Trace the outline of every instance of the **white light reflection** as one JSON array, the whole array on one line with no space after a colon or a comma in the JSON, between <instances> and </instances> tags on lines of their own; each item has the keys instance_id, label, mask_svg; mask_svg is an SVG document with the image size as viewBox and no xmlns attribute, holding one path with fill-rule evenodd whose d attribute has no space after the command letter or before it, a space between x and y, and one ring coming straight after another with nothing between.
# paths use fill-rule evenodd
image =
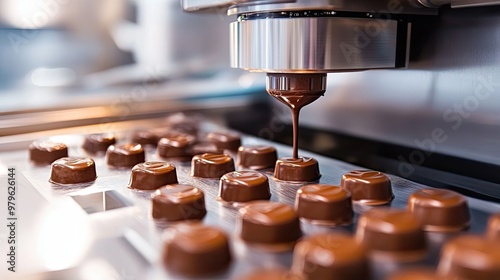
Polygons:
<instances>
[{"instance_id":1,"label":"white light reflection","mask_svg":"<svg viewBox=\"0 0 500 280\"><path fill-rule=\"evenodd\" d=\"M40 231L37 235L36 250L37 259L41 260L48 271L67 269L66 268L77 265L86 252L89 246L91 238L88 224L85 218L79 212L73 211L67 207L54 207L48 212L43 214L43 219L42 223L39 227Z\"/></svg>"}]
</instances>

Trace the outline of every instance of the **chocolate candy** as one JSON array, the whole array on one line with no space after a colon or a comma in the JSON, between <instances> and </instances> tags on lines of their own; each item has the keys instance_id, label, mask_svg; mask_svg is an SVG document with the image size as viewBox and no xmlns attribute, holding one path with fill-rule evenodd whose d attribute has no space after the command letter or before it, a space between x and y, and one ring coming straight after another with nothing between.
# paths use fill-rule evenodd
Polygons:
<instances>
[{"instance_id":1,"label":"chocolate candy","mask_svg":"<svg viewBox=\"0 0 500 280\"><path fill-rule=\"evenodd\" d=\"M365 247L349 235L337 233L324 233L303 238L301 241L296 244L294 251L292 271L302 274L306 279L311 280L333 279L344 280L357 279L361 280L370 278L370 272Z\"/></svg>"},{"instance_id":2,"label":"chocolate candy","mask_svg":"<svg viewBox=\"0 0 500 280\"><path fill-rule=\"evenodd\" d=\"M223 154L224 150L217 147L214 143L208 142L203 142L195 144L189 148L188 149L188 153L189 153L193 155L208 153L215 154Z\"/></svg>"},{"instance_id":3,"label":"chocolate candy","mask_svg":"<svg viewBox=\"0 0 500 280\"><path fill-rule=\"evenodd\" d=\"M500 279L500 242L487 239L481 236L469 235L463 235L449 241L443 246L437 270L440 275L449 276L447 279L470 279L479 280Z\"/></svg>"},{"instance_id":4,"label":"chocolate candy","mask_svg":"<svg viewBox=\"0 0 500 280\"><path fill-rule=\"evenodd\" d=\"M500 241L500 214L496 214L494 215L493 215L489 218L487 228L487 234L488 238L495 239Z\"/></svg>"},{"instance_id":5,"label":"chocolate candy","mask_svg":"<svg viewBox=\"0 0 500 280\"><path fill-rule=\"evenodd\" d=\"M274 177L279 180L295 182L314 181L319 179L321 175L320 175L318 162L314 159L305 157L296 159L288 157L277 159L275 166Z\"/></svg>"},{"instance_id":6,"label":"chocolate candy","mask_svg":"<svg viewBox=\"0 0 500 280\"><path fill-rule=\"evenodd\" d=\"M178 134L176 135L168 136L160 139L158 143L157 151L159 156L165 158L174 158L186 160L186 159L190 160L192 156L191 152L188 150L196 141L195 137L187 134Z\"/></svg>"},{"instance_id":7,"label":"chocolate candy","mask_svg":"<svg viewBox=\"0 0 500 280\"><path fill-rule=\"evenodd\" d=\"M51 167L51 171L50 182L57 184L75 184L86 183L94 181L97 178L95 164L93 160L89 158L63 157L57 160L52 163Z\"/></svg>"},{"instance_id":8,"label":"chocolate candy","mask_svg":"<svg viewBox=\"0 0 500 280\"><path fill-rule=\"evenodd\" d=\"M142 130L137 130L132 133L132 135L131 139L133 143L142 144L140 145L146 146L147 145L156 146L160 138L158 136L157 131L156 131L149 129L140 129Z\"/></svg>"},{"instance_id":9,"label":"chocolate candy","mask_svg":"<svg viewBox=\"0 0 500 280\"><path fill-rule=\"evenodd\" d=\"M66 145L62 143L53 142L49 140L35 140L29 147L29 151L30 161L35 164L40 165L45 165L50 164L56 160L60 158L68 156L68 150Z\"/></svg>"},{"instance_id":10,"label":"chocolate candy","mask_svg":"<svg viewBox=\"0 0 500 280\"><path fill-rule=\"evenodd\" d=\"M244 242L255 245L277 245L275 246L268 246L269 249L285 249L294 244L295 241L301 237L300 223L297 215L292 207L286 204L276 202L262 201L251 202L246 206L240 209L236 221L237 234Z\"/></svg>"},{"instance_id":11,"label":"chocolate candy","mask_svg":"<svg viewBox=\"0 0 500 280\"><path fill-rule=\"evenodd\" d=\"M270 168L274 167L277 159L277 153L274 147L262 145L256 146L243 146L239 147L237 157L237 165L242 167L256 170Z\"/></svg>"},{"instance_id":12,"label":"chocolate candy","mask_svg":"<svg viewBox=\"0 0 500 280\"><path fill-rule=\"evenodd\" d=\"M174 165L166 162L145 162L136 165L132 168L130 182L128 187L133 189L148 190L153 190L165 185L172 184L176 184L179 182L177 180L176 169Z\"/></svg>"},{"instance_id":13,"label":"chocolate candy","mask_svg":"<svg viewBox=\"0 0 500 280\"><path fill-rule=\"evenodd\" d=\"M223 175L227 173L235 170L233 159L229 155L225 154L214 154L206 153L201 155L197 155L192 158L191 176L205 178L219 178Z\"/></svg>"},{"instance_id":14,"label":"chocolate candy","mask_svg":"<svg viewBox=\"0 0 500 280\"><path fill-rule=\"evenodd\" d=\"M227 268L231 261L231 256L228 238L224 232L217 228L204 225L200 223L183 223L172 226L164 231L164 242L163 262L168 271L187 276L201 276L206 277L221 272Z\"/></svg>"},{"instance_id":15,"label":"chocolate candy","mask_svg":"<svg viewBox=\"0 0 500 280\"><path fill-rule=\"evenodd\" d=\"M423 226L423 229L427 231L437 231L444 232L459 231L469 226L470 222L470 216L467 202L463 196L453 191L438 189L423 189L415 192L409 196L408 203L408 209Z\"/></svg>"},{"instance_id":16,"label":"chocolate candy","mask_svg":"<svg viewBox=\"0 0 500 280\"><path fill-rule=\"evenodd\" d=\"M207 135L207 140L210 142L214 143L217 147L221 149L225 149L233 151L237 151L241 144L241 140L240 136L233 133L225 132L212 132Z\"/></svg>"},{"instance_id":17,"label":"chocolate candy","mask_svg":"<svg viewBox=\"0 0 500 280\"><path fill-rule=\"evenodd\" d=\"M351 193L353 201L366 205L381 205L389 203L393 198L391 183L389 178L384 174L378 171L360 170L355 171L351 171L343 175L341 181L341 186Z\"/></svg>"},{"instance_id":18,"label":"chocolate candy","mask_svg":"<svg viewBox=\"0 0 500 280\"><path fill-rule=\"evenodd\" d=\"M414 268L412 269L407 269L393 274L387 279L390 280L447 280L448 278L439 275L435 272L431 270L422 268Z\"/></svg>"},{"instance_id":19,"label":"chocolate candy","mask_svg":"<svg viewBox=\"0 0 500 280\"><path fill-rule=\"evenodd\" d=\"M198 134L199 126L199 121L197 117L193 116L188 116L182 113L177 113L166 118L165 123L165 127L171 130L195 136Z\"/></svg>"},{"instance_id":20,"label":"chocolate candy","mask_svg":"<svg viewBox=\"0 0 500 280\"><path fill-rule=\"evenodd\" d=\"M295 208L300 218L314 224L329 225L344 225L351 224L354 214L352 209L351 196L349 192L337 186L317 184L303 186L297 191L295 203Z\"/></svg>"},{"instance_id":21,"label":"chocolate candy","mask_svg":"<svg viewBox=\"0 0 500 280\"><path fill-rule=\"evenodd\" d=\"M133 143L124 144L114 145L109 146L107 150L107 164L114 167L131 167L137 164L145 161L145 154L144 150L140 144Z\"/></svg>"},{"instance_id":22,"label":"chocolate candy","mask_svg":"<svg viewBox=\"0 0 500 280\"><path fill-rule=\"evenodd\" d=\"M223 201L228 202L246 202L254 200L268 200L271 196L268 179L264 174L254 171L236 171L225 174L221 177L219 186L219 193L218 197Z\"/></svg>"},{"instance_id":23,"label":"chocolate candy","mask_svg":"<svg viewBox=\"0 0 500 280\"><path fill-rule=\"evenodd\" d=\"M107 148L111 145L115 144L116 140L113 134L109 133L104 133L106 134L95 134L87 135L82 146L83 149L89 153L93 154L102 153L106 152Z\"/></svg>"},{"instance_id":24,"label":"chocolate candy","mask_svg":"<svg viewBox=\"0 0 500 280\"><path fill-rule=\"evenodd\" d=\"M417 259L421 257L425 254L426 244L425 236L420 223L416 219L411 213L403 210L387 208L376 208L365 212L359 219L355 235L357 240L362 242L370 250L381 255L399 257L407 259Z\"/></svg>"},{"instance_id":25,"label":"chocolate candy","mask_svg":"<svg viewBox=\"0 0 500 280\"><path fill-rule=\"evenodd\" d=\"M195 187L188 185L175 184L173 185L169 185L159 188L152 196L152 217L155 219L159 219L168 222L187 220L202 220L206 214L204 194L201 190Z\"/></svg>"}]
</instances>

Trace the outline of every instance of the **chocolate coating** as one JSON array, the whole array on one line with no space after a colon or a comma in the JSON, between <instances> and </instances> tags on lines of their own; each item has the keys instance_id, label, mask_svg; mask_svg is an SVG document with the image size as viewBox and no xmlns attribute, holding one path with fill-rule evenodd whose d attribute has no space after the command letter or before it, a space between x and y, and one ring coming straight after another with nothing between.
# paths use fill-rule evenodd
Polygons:
<instances>
[{"instance_id":1,"label":"chocolate coating","mask_svg":"<svg viewBox=\"0 0 500 280\"><path fill-rule=\"evenodd\" d=\"M304 219L314 224L335 225L344 225L351 224L354 214L352 207L351 196L349 192L340 187L331 185L314 184L302 187L297 191L295 203L295 208L300 218Z\"/></svg>"},{"instance_id":2,"label":"chocolate coating","mask_svg":"<svg viewBox=\"0 0 500 280\"><path fill-rule=\"evenodd\" d=\"M177 180L176 169L174 165L166 162L145 162L136 165L132 168L130 182L128 187L133 189L148 190L153 190L165 185L173 184L177 184L179 182Z\"/></svg>"},{"instance_id":3,"label":"chocolate coating","mask_svg":"<svg viewBox=\"0 0 500 280\"><path fill-rule=\"evenodd\" d=\"M500 214L494 214L489 218L487 228L487 234L488 238L494 239L500 241Z\"/></svg>"},{"instance_id":4,"label":"chocolate coating","mask_svg":"<svg viewBox=\"0 0 500 280\"><path fill-rule=\"evenodd\" d=\"M134 143L140 144L144 146L148 145L155 146L156 146L159 139L157 131L155 131L151 129L140 129L142 130L137 130L132 133L131 140Z\"/></svg>"},{"instance_id":5,"label":"chocolate coating","mask_svg":"<svg viewBox=\"0 0 500 280\"><path fill-rule=\"evenodd\" d=\"M250 202L247 206L240 209L237 218L236 224L238 235L242 240L248 243L259 244L281 244L292 243L301 237L300 223L297 215L292 207L286 204L276 202L264 201Z\"/></svg>"},{"instance_id":6,"label":"chocolate coating","mask_svg":"<svg viewBox=\"0 0 500 280\"><path fill-rule=\"evenodd\" d=\"M105 133L103 134L91 134L86 136L84 142L82 146L83 149L89 153L93 154L102 153L106 152L107 148L111 145L112 145L116 143L116 139L113 134L109 133Z\"/></svg>"},{"instance_id":7,"label":"chocolate coating","mask_svg":"<svg viewBox=\"0 0 500 280\"><path fill-rule=\"evenodd\" d=\"M214 227L204 225L200 223L182 223L171 227L165 230L164 235L165 242L163 256L163 263L169 271L187 276L207 276L221 272L227 268L231 261L231 254L227 235L219 229Z\"/></svg>"},{"instance_id":8,"label":"chocolate coating","mask_svg":"<svg viewBox=\"0 0 500 280\"><path fill-rule=\"evenodd\" d=\"M398 253L402 257L420 257L425 253L426 245L425 236L420 224L412 214L404 210L387 208L376 208L366 212L359 218L355 235L357 240L362 242L369 250L384 253Z\"/></svg>"},{"instance_id":9,"label":"chocolate coating","mask_svg":"<svg viewBox=\"0 0 500 280\"><path fill-rule=\"evenodd\" d=\"M447 278L443 276L438 275L437 273L433 271L428 269L418 268L414 268L412 269L407 269L393 274L387 279L390 280L447 280Z\"/></svg>"},{"instance_id":10,"label":"chocolate coating","mask_svg":"<svg viewBox=\"0 0 500 280\"><path fill-rule=\"evenodd\" d=\"M315 159L311 158L304 157L295 159L288 157L277 159L275 166L274 177L279 180L297 182L301 182L314 181L320 178L319 165Z\"/></svg>"},{"instance_id":11,"label":"chocolate coating","mask_svg":"<svg viewBox=\"0 0 500 280\"><path fill-rule=\"evenodd\" d=\"M205 178L219 178L225 174L231 172L235 170L234 163L233 159L229 155L225 154L214 154L207 153L200 155L195 155L192 159L191 176Z\"/></svg>"},{"instance_id":12,"label":"chocolate coating","mask_svg":"<svg viewBox=\"0 0 500 280\"><path fill-rule=\"evenodd\" d=\"M225 149L233 151L237 151L241 144L241 139L239 135L233 133L225 132L212 132L207 135L207 140L210 142L214 143L217 147L221 149Z\"/></svg>"},{"instance_id":13,"label":"chocolate coating","mask_svg":"<svg viewBox=\"0 0 500 280\"><path fill-rule=\"evenodd\" d=\"M357 279L361 280L370 278L370 272L365 247L349 235L336 233L324 233L303 238L300 242L297 243L294 249L293 263L292 270L303 274L307 280L316 280L329 279L344 280Z\"/></svg>"},{"instance_id":14,"label":"chocolate coating","mask_svg":"<svg viewBox=\"0 0 500 280\"><path fill-rule=\"evenodd\" d=\"M49 140L35 140L29 147L29 153L30 161L35 164L40 165L46 165L50 164L56 160L60 158L67 157L68 155L68 149L66 145L62 143L53 142Z\"/></svg>"},{"instance_id":15,"label":"chocolate coating","mask_svg":"<svg viewBox=\"0 0 500 280\"><path fill-rule=\"evenodd\" d=\"M268 179L264 174L254 171L236 171L225 174L221 177L219 187L219 193L218 197L224 201L229 202L246 202L254 200L268 200L271 196Z\"/></svg>"},{"instance_id":16,"label":"chocolate coating","mask_svg":"<svg viewBox=\"0 0 500 280\"><path fill-rule=\"evenodd\" d=\"M51 171L50 182L57 184L76 184L92 182L97 178L95 164L93 160L89 158L83 158L65 157L57 160L52 163L51 167Z\"/></svg>"},{"instance_id":17,"label":"chocolate coating","mask_svg":"<svg viewBox=\"0 0 500 280\"><path fill-rule=\"evenodd\" d=\"M442 249L437 271L441 275L448 276L452 279L470 279L479 280L500 279L500 242L487 239L481 236L469 235L463 235L447 242Z\"/></svg>"},{"instance_id":18,"label":"chocolate coating","mask_svg":"<svg viewBox=\"0 0 500 280\"><path fill-rule=\"evenodd\" d=\"M262 145L256 146L242 146L238 148L237 161L237 165L246 168L259 170L260 169L271 168L275 165L277 158L277 153L274 147Z\"/></svg>"},{"instance_id":19,"label":"chocolate coating","mask_svg":"<svg viewBox=\"0 0 500 280\"><path fill-rule=\"evenodd\" d=\"M178 134L176 135L168 136L160 139L158 143L157 152L160 157L167 158L190 159L193 155L188 149L195 143L196 139L195 137L187 134Z\"/></svg>"},{"instance_id":20,"label":"chocolate coating","mask_svg":"<svg viewBox=\"0 0 500 280\"><path fill-rule=\"evenodd\" d=\"M439 231L444 232L459 231L469 226L470 222L470 216L467 202L463 196L453 191L438 189L422 189L411 194L408 200L408 209L423 226L423 229L427 231Z\"/></svg>"},{"instance_id":21,"label":"chocolate coating","mask_svg":"<svg viewBox=\"0 0 500 280\"><path fill-rule=\"evenodd\" d=\"M350 192L352 196L352 200L366 205L381 205L389 203L393 198L391 183L389 178L384 174L378 171L362 170L346 172L342 177L341 182L341 186Z\"/></svg>"},{"instance_id":22,"label":"chocolate coating","mask_svg":"<svg viewBox=\"0 0 500 280\"><path fill-rule=\"evenodd\" d=\"M205 202L204 197L204 193L199 189L189 185L175 184L165 186L158 189L156 191L152 196L152 217L155 219L160 219L169 222L187 220L202 220L206 214Z\"/></svg>"},{"instance_id":23,"label":"chocolate coating","mask_svg":"<svg viewBox=\"0 0 500 280\"><path fill-rule=\"evenodd\" d=\"M142 145L133 143L124 144L114 145L109 146L107 150L107 164L114 167L131 167L137 164L145 161L145 153Z\"/></svg>"}]
</instances>

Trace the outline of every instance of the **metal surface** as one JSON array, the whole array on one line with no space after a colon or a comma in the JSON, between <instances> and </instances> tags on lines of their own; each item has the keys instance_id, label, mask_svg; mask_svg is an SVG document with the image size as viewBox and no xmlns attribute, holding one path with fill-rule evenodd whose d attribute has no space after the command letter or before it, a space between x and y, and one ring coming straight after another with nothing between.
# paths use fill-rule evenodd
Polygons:
<instances>
[{"instance_id":1,"label":"metal surface","mask_svg":"<svg viewBox=\"0 0 500 280\"><path fill-rule=\"evenodd\" d=\"M149 192L132 191L127 188L130 170L112 170L107 168L103 157L95 157L98 179L91 186L60 187L49 183L50 167L34 167L29 164L25 150L2 153L1 163L4 170L7 166L17 168L18 188L17 200L19 223L18 242L24 245L18 248L19 272L14 279L184 279L178 276L169 274L160 263L162 227L155 224L150 217ZM293 253L270 253L253 250L238 242L234 235L234 225L236 210L223 206L215 200L218 190L218 180L193 178L188 175L190 170L189 163L176 163L179 183L195 185L204 191L208 213L203 222L223 228L231 237L234 261L227 273L215 276L214 279L233 279L256 269L267 267L289 267ZM382 279L389 273L400 268L425 264L432 266L436 264L439 248L443 242L454 234L432 234L427 234L430 245L429 255L424 261L402 264L372 259L377 279ZM301 156L311 156L319 160L322 176L319 183L338 185L343 173L360 168L355 166L313 154L301 151ZM480 233L484 231L489 213L500 211L500 205L468 198L471 209L472 219L471 227L467 232ZM390 176L395 196L390 206L404 209L409 194L426 186L410 182L395 176ZM270 176L272 199L293 205L296 190L302 185L281 183L273 180L269 171L265 173ZM126 207L88 214L77 201L85 201L83 205L102 202L111 190L113 201L122 201ZM53 139L69 143L71 156L81 156L86 154L80 148L82 135L63 135ZM280 156L288 156L291 152L290 148L250 137L244 137L243 144L270 144L276 147ZM329 228L301 224L305 234L335 230L352 232L355 227ZM158 160L153 149L147 151L147 160ZM369 208L355 206L356 217ZM128 133L121 133L117 135L121 141L126 141ZM210 131L222 128L209 125L204 128ZM0 247L3 252L7 242L1 242ZM6 271L4 261L0 273Z\"/></svg>"},{"instance_id":2,"label":"metal surface","mask_svg":"<svg viewBox=\"0 0 500 280\"><path fill-rule=\"evenodd\" d=\"M279 74L267 74L267 80L266 87L268 91L291 91L292 94L296 90L306 90L314 92L325 91L326 89L326 74L301 75ZM306 83L301 83L298 89L298 83L304 81L305 79Z\"/></svg>"},{"instance_id":3,"label":"metal surface","mask_svg":"<svg viewBox=\"0 0 500 280\"><path fill-rule=\"evenodd\" d=\"M496 0L418 0L419 2L425 6L430 7L439 7L445 5L450 5L454 8L476 7L481 6L499 5L500 1Z\"/></svg>"},{"instance_id":4,"label":"metal surface","mask_svg":"<svg viewBox=\"0 0 500 280\"><path fill-rule=\"evenodd\" d=\"M377 19L322 17L323 18L307 17L305 18L274 18L238 21L231 23L231 66L254 71L275 72L322 72L359 69L378 68L396 68L398 26L398 22L394 20L383 21L383 25Z\"/></svg>"}]
</instances>

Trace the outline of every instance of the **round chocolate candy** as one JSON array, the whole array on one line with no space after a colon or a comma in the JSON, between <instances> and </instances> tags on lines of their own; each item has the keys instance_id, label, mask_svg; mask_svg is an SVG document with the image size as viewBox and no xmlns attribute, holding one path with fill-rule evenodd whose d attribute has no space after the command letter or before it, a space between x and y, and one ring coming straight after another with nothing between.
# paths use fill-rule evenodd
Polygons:
<instances>
[{"instance_id":1,"label":"round chocolate candy","mask_svg":"<svg viewBox=\"0 0 500 280\"><path fill-rule=\"evenodd\" d=\"M292 207L286 204L276 202L264 201L251 202L239 210L236 223L237 234L243 241L252 245L264 245L264 248L275 250L282 250L287 249L295 243L302 235L298 216Z\"/></svg>"},{"instance_id":2,"label":"round chocolate candy","mask_svg":"<svg viewBox=\"0 0 500 280\"><path fill-rule=\"evenodd\" d=\"M254 200L268 200L271 196L268 179L264 174L254 171L235 171L226 174L221 177L219 187L219 193L218 198L225 202L234 202L238 203L251 201Z\"/></svg>"},{"instance_id":3,"label":"round chocolate candy","mask_svg":"<svg viewBox=\"0 0 500 280\"><path fill-rule=\"evenodd\" d=\"M225 149L233 151L237 151L241 144L241 139L239 135L233 133L225 132L212 132L207 135L207 140L210 142L214 143L217 147L221 149Z\"/></svg>"},{"instance_id":4,"label":"round chocolate candy","mask_svg":"<svg viewBox=\"0 0 500 280\"><path fill-rule=\"evenodd\" d=\"M334 226L351 224L354 215L352 207L351 196L349 192L339 186L316 184L304 186L297 191L295 203L295 208L300 218L313 224L330 225L334 225Z\"/></svg>"},{"instance_id":5,"label":"round chocolate candy","mask_svg":"<svg viewBox=\"0 0 500 280\"><path fill-rule=\"evenodd\" d=\"M83 143L82 148L89 153L94 154L101 153L105 153L108 147L116 143L116 140L113 134L109 133L106 133L102 134L91 134L86 136Z\"/></svg>"},{"instance_id":6,"label":"round chocolate candy","mask_svg":"<svg viewBox=\"0 0 500 280\"><path fill-rule=\"evenodd\" d=\"M131 167L137 164L145 161L145 153L142 145L134 143L130 143L126 144L113 145L109 146L107 150L107 164L114 167Z\"/></svg>"},{"instance_id":7,"label":"round chocolate candy","mask_svg":"<svg viewBox=\"0 0 500 280\"><path fill-rule=\"evenodd\" d=\"M426 239L420 223L412 214L404 210L387 208L376 208L365 212L359 219L355 235L356 239L364 244L371 251L380 255L384 255L390 257L401 257L401 259L417 259L425 255L426 245Z\"/></svg>"},{"instance_id":8,"label":"round chocolate candy","mask_svg":"<svg viewBox=\"0 0 500 280\"><path fill-rule=\"evenodd\" d=\"M94 161L90 158L63 157L57 160L52 163L51 167L51 171L50 182L57 184L75 184L86 183L90 182L95 181L96 177L96 170Z\"/></svg>"},{"instance_id":9,"label":"round chocolate candy","mask_svg":"<svg viewBox=\"0 0 500 280\"><path fill-rule=\"evenodd\" d=\"M460 231L469 226L470 222L470 215L466 199L461 195L453 191L437 189L421 189L411 194L408 200L408 209L422 225L424 230L429 231L438 231L443 232Z\"/></svg>"},{"instance_id":10,"label":"round chocolate candy","mask_svg":"<svg viewBox=\"0 0 500 280\"><path fill-rule=\"evenodd\" d=\"M297 243L294 249L292 271L304 275L307 280L337 279L340 280L357 279L361 280L366 279L370 279L370 272L365 247L350 236L346 234L334 233L324 233L306 237Z\"/></svg>"},{"instance_id":11,"label":"round chocolate candy","mask_svg":"<svg viewBox=\"0 0 500 280\"><path fill-rule=\"evenodd\" d=\"M439 275L434 271L429 269L421 268L411 268L413 269L408 269L394 273L389 276L388 280L445 280L449 278L447 278Z\"/></svg>"},{"instance_id":12,"label":"round chocolate candy","mask_svg":"<svg viewBox=\"0 0 500 280\"><path fill-rule=\"evenodd\" d=\"M129 188L143 190L153 190L165 185L173 184L177 184L179 182L177 180L176 169L174 165L166 162L146 162L135 165L133 168L132 167Z\"/></svg>"},{"instance_id":13,"label":"round chocolate candy","mask_svg":"<svg viewBox=\"0 0 500 280\"><path fill-rule=\"evenodd\" d=\"M489 218L487 228L487 234L488 238L494 239L500 241L500 214L494 214Z\"/></svg>"},{"instance_id":14,"label":"round chocolate candy","mask_svg":"<svg viewBox=\"0 0 500 280\"><path fill-rule=\"evenodd\" d=\"M163 262L168 271L190 277L201 276L205 277L222 272L228 267L231 261L231 255L229 247L229 243L227 235L220 229L198 223L183 223L172 226L164 231L164 243Z\"/></svg>"},{"instance_id":15,"label":"round chocolate candy","mask_svg":"<svg viewBox=\"0 0 500 280\"><path fill-rule=\"evenodd\" d=\"M188 185L175 184L165 186L158 189L156 191L152 196L152 217L163 221L170 222L186 220L202 220L206 214L204 194L201 190L195 187Z\"/></svg>"},{"instance_id":16,"label":"round chocolate candy","mask_svg":"<svg viewBox=\"0 0 500 280\"><path fill-rule=\"evenodd\" d=\"M56 160L60 158L68 156L68 149L66 145L62 143L53 142L49 140L35 140L29 147L29 154L31 162L37 165L46 165L50 164Z\"/></svg>"},{"instance_id":17,"label":"round chocolate candy","mask_svg":"<svg viewBox=\"0 0 500 280\"><path fill-rule=\"evenodd\" d=\"M175 135L169 136L159 139L157 150L159 156L165 158L169 158L186 159L191 160L192 155L188 149L194 144L196 140L195 137L187 134L179 134Z\"/></svg>"},{"instance_id":18,"label":"round chocolate candy","mask_svg":"<svg viewBox=\"0 0 500 280\"><path fill-rule=\"evenodd\" d=\"M279 180L295 182L306 182L318 180L320 178L319 165L315 159L311 158L304 157L295 159L290 157L285 157L277 160L275 166L274 177Z\"/></svg>"},{"instance_id":19,"label":"round chocolate candy","mask_svg":"<svg viewBox=\"0 0 500 280\"><path fill-rule=\"evenodd\" d=\"M470 279L479 280L500 279L500 242L495 240L487 239L481 236L469 235L463 235L449 241L443 246L437 270L438 274L450 277L446 279Z\"/></svg>"},{"instance_id":20,"label":"round chocolate candy","mask_svg":"<svg viewBox=\"0 0 500 280\"><path fill-rule=\"evenodd\" d=\"M152 146L156 146L159 140L158 134L156 130L150 129L141 129L133 132L131 137L131 141L134 143L140 144L144 146L150 145Z\"/></svg>"},{"instance_id":21,"label":"round chocolate candy","mask_svg":"<svg viewBox=\"0 0 500 280\"><path fill-rule=\"evenodd\" d=\"M277 159L277 153L274 147L262 145L256 146L243 146L239 147L237 157L237 165L242 167L256 170L270 168L274 167Z\"/></svg>"},{"instance_id":22,"label":"round chocolate candy","mask_svg":"<svg viewBox=\"0 0 500 280\"><path fill-rule=\"evenodd\" d=\"M391 183L390 179L384 174L378 171L360 170L351 171L343 175L341 181L341 186L351 193L353 201L366 205L379 205L388 204L393 198Z\"/></svg>"},{"instance_id":23,"label":"round chocolate candy","mask_svg":"<svg viewBox=\"0 0 500 280\"><path fill-rule=\"evenodd\" d=\"M219 178L225 174L231 172L235 170L234 163L233 159L229 155L225 154L214 154L207 153L200 155L195 155L192 159L191 176L205 178Z\"/></svg>"}]
</instances>

